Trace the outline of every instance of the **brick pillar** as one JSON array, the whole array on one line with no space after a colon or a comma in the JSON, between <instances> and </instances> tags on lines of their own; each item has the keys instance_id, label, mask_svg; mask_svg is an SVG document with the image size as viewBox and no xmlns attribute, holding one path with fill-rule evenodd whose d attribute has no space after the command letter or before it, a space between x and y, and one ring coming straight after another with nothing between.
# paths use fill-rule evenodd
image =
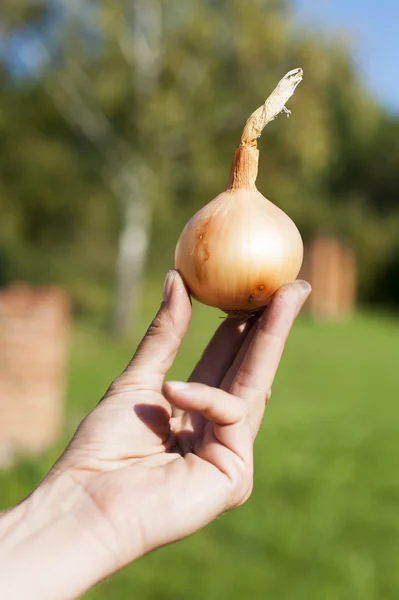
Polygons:
<instances>
[{"instance_id":1,"label":"brick pillar","mask_svg":"<svg viewBox=\"0 0 399 600\"><path fill-rule=\"evenodd\" d=\"M304 262L300 276L311 283L313 290L306 304L307 311L317 317L327 319L340 318L353 312L356 300L356 286L357 282L356 259L353 249L336 238L319 236L305 246Z\"/></svg>"},{"instance_id":2,"label":"brick pillar","mask_svg":"<svg viewBox=\"0 0 399 600\"><path fill-rule=\"evenodd\" d=\"M15 284L0 291L0 464L11 463L15 455L40 452L48 447L57 439L63 420L63 399L65 388L69 322L69 306L67 297L61 290L54 288L34 288L24 284Z\"/></svg>"}]
</instances>

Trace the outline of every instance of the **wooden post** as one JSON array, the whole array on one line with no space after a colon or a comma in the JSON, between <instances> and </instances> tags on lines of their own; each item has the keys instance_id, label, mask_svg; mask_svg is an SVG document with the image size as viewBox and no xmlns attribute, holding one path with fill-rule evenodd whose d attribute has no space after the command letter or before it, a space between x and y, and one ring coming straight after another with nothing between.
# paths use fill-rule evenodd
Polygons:
<instances>
[{"instance_id":1,"label":"wooden post","mask_svg":"<svg viewBox=\"0 0 399 600\"><path fill-rule=\"evenodd\" d=\"M61 428L63 417L63 399L65 387L69 324L69 305L67 297L61 290L54 288L33 288L25 284L14 284L8 288L0 291L0 462L3 466L13 462L17 454L42 452L55 441Z\"/></svg>"},{"instance_id":2,"label":"wooden post","mask_svg":"<svg viewBox=\"0 0 399 600\"><path fill-rule=\"evenodd\" d=\"M335 319L349 315L354 311L356 299L356 259L353 249L334 237L318 236L305 246L304 263L301 272L300 277L309 281L313 289L306 306L308 311L313 315L322 319Z\"/></svg>"}]
</instances>

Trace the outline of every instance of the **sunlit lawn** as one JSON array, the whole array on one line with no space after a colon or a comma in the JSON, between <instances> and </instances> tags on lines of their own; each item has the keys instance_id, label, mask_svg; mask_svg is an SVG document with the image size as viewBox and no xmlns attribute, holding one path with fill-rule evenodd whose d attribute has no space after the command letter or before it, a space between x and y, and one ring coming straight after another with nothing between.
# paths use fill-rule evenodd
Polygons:
<instances>
[{"instance_id":1,"label":"sunlit lawn","mask_svg":"<svg viewBox=\"0 0 399 600\"><path fill-rule=\"evenodd\" d=\"M359 315L350 321L337 324L319 324L303 318L297 322L288 345L256 447L256 481L252 498L244 507L225 516L192 538L154 553L105 582L87 594L89 600L107 599L174 600L180 599L217 600L267 599L274 600L391 600L399 598L399 470L397 466L399 431L398 404L399 378L399 321L371 315ZM136 341L120 343L86 324L78 324L73 332L66 439L82 415L95 404L112 379L125 365L134 349ZM212 331L220 322L217 312L195 305L193 323L171 376L180 379L187 375ZM20 499L35 484L61 446L41 460L23 464L12 472L0 474L0 499L3 506ZM142 333L156 307L159 294L150 289L147 294L147 305L138 330Z\"/></svg>"}]
</instances>

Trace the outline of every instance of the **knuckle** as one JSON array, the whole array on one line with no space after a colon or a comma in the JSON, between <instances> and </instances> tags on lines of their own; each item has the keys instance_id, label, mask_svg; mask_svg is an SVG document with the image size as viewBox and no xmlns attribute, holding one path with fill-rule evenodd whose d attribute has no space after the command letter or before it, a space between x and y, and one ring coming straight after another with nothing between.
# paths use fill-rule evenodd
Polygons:
<instances>
[{"instance_id":1,"label":"knuckle","mask_svg":"<svg viewBox=\"0 0 399 600\"><path fill-rule=\"evenodd\" d=\"M180 341L181 336L178 331L178 325L172 317L169 311L165 308L161 308L155 317L148 329L146 333L146 338L162 338L166 336L175 338L178 341Z\"/></svg>"},{"instance_id":2,"label":"knuckle","mask_svg":"<svg viewBox=\"0 0 399 600\"><path fill-rule=\"evenodd\" d=\"M118 394L121 390L124 384L123 377L124 373L122 373L116 377L112 382L108 388L103 398L112 396Z\"/></svg>"},{"instance_id":3,"label":"knuckle","mask_svg":"<svg viewBox=\"0 0 399 600\"><path fill-rule=\"evenodd\" d=\"M137 372L128 365L124 371L118 376L114 380L110 385L100 402L122 394L135 392L139 389L144 388L140 376L140 372Z\"/></svg>"},{"instance_id":4,"label":"knuckle","mask_svg":"<svg viewBox=\"0 0 399 600\"><path fill-rule=\"evenodd\" d=\"M253 480L252 477L247 488L245 492L239 501L238 505L236 506L241 506L245 504L248 501L252 494L253 488Z\"/></svg>"},{"instance_id":5,"label":"knuckle","mask_svg":"<svg viewBox=\"0 0 399 600\"><path fill-rule=\"evenodd\" d=\"M270 401L272 394L272 387L269 387L269 388L266 393L265 400L265 404L268 404L269 400Z\"/></svg>"},{"instance_id":6,"label":"knuckle","mask_svg":"<svg viewBox=\"0 0 399 600\"><path fill-rule=\"evenodd\" d=\"M248 500L252 492L253 486L253 470L252 465L250 465L239 456L235 456L234 460L230 466L229 473L229 477L231 488L231 500L230 505L232 509L242 505Z\"/></svg>"},{"instance_id":7,"label":"knuckle","mask_svg":"<svg viewBox=\"0 0 399 600\"><path fill-rule=\"evenodd\" d=\"M150 337L155 336L163 332L164 329L170 326L170 318L167 311L161 309L157 314L147 330L146 336Z\"/></svg>"},{"instance_id":8,"label":"knuckle","mask_svg":"<svg viewBox=\"0 0 399 600\"><path fill-rule=\"evenodd\" d=\"M236 508L241 506L247 502L251 495L253 490L253 477L248 472L247 476L242 478L236 490L235 496L235 500L232 508Z\"/></svg>"}]
</instances>

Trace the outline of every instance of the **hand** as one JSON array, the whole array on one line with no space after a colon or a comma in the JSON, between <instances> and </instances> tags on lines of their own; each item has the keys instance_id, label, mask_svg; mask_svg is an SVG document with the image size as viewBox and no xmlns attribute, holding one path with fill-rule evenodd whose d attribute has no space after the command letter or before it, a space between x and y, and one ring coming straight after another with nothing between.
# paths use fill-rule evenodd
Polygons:
<instances>
[{"instance_id":1,"label":"hand","mask_svg":"<svg viewBox=\"0 0 399 600\"><path fill-rule=\"evenodd\" d=\"M242 504L251 494L253 477L253 442L259 428L276 370L291 326L310 290L310 285L298 281L284 287L276 293L265 312L242 323L227 318L219 328L187 383L177 382L164 383L164 377L171 366L190 321L191 303L184 284L176 271L167 274L161 308L129 365L113 383L99 404L83 421L65 452L30 499L30 508L44 503L51 515L55 503L59 522L57 539L65 539L66 555L64 559L62 585L43 587L35 598L73 598L101 579L151 550L191 534L224 512ZM74 534L80 542L74 546L72 541ZM14 546L22 538L14 535Z\"/></svg>"}]
</instances>

